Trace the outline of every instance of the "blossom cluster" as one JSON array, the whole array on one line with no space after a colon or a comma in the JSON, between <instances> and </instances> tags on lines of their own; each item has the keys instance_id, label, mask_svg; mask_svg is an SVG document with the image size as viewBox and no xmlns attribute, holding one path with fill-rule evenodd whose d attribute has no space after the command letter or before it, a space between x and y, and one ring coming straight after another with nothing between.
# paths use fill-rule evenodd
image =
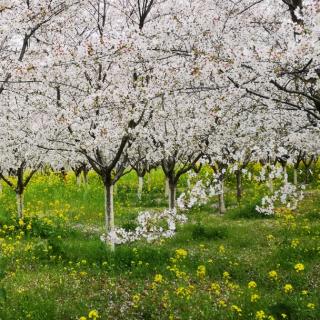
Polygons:
<instances>
[{"instance_id":1,"label":"blossom cluster","mask_svg":"<svg viewBox=\"0 0 320 320\"><path fill-rule=\"evenodd\" d=\"M101 240L105 242L111 242L117 244L128 243L144 239L149 242L159 239L160 237L169 238L173 236L176 232L177 224L181 224L186 223L187 219L186 215L178 213L176 210L165 210L161 212L150 212L148 211L139 213L137 219L137 226L134 230L130 231L126 230L123 228L116 228L111 232L107 235L102 235Z\"/></svg>"}]
</instances>

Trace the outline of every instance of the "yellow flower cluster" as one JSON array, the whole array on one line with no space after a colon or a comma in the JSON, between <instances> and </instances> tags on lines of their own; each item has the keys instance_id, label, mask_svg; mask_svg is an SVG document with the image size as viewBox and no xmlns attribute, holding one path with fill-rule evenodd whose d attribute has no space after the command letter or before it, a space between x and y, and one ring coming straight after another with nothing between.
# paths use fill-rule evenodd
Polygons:
<instances>
[{"instance_id":1,"label":"yellow flower cluster","mask_svg":"<svg viewBox=\"0 0 320 320\"><path fill-rule=\"evenodd\" d=\"M216 295L220 295L221 293L221 288L219 284L215 282L214 281L211 285L211 286L210 290L214 292Z\"/></svg>"},{"instance_id":2,"label":"yellow flower cluster","mask_svg":"<svg viewBox=\"0 0 320 320\"><path fill-rule=\"evenodd\" d=\"M276 271L274 270L273 270L269 272L268 275L270 279L275 281L278 280L278 275Z\"/></svg>"},{"instance_id":3,"label":"yellow flower cluster","mask_svg":"<svg viewBox=\"0 0 320 320\"><path fill-rule=\"evenodd\" d=\"M163 281L163 276L160 274L156 274L154 278L154 282L158 284L162 283Z\"/></svg>"},{"instance_id":4,"label":"yellow flower cluster","mask_svg":"<svg viewBox=\"0 0 320 320\"><path fill-rule=\"evenodd\" d=\"M283 290L284 288L284 292L286 293L290 293L293 292L293 286L290 284L285 284Z\"/></svg>"},{"instance_id":5,"label":"yellow flower cluster","mask_svg":"<svg viewBox=\"0 0 320 320\"><path fill-rule=\"evenodd\" d=\"M85 320L89 319L96 320L101 317L99 315L99 314L97 310L91 310L88 314L88 318L84 316L82 316L78 319L81 320Z\"/></svg>"},{"instance_id":6,"label":"yellow flower cluster","mask_svg":"<svg viewBox=\"0 0 320 320\"><path fill-rule=\"evenodd\" d=\"M175 252L175 258L178 259L182 259L186 258L188 253L187 250L183 249L177 249Z\"/></svg>"},{"instance_id":7,"label":"yellow flower cluster","mask_svg":"<svg viewBox=\"0 0 320 320\"><path fill-rule=\"evenodd\" d=\"M0 247L1 255L5 257L9 257L13 255L15 251L15 246L13 244L7 243L3 241L2 242L0 238Z\"/></svg>"},{"instance_id":8,"label":"yellow flower cluster","mask_svg":"<svg viewBox=\"0 0 320 320\"><path fill-rule=\"evenodd\" d=\"M88 319L92 319L94 320L100 317L99 316L99 315L97 310L91 310L89 313L88 317L90 318Z\"/></svg>"},{"instance_id":9,"label":"yellow flower cluster","mask_svg":"<svg viewBox=\"0 0 320 320\"><path fill-rule=\"evenodd\" d=\"M268 234L270 235L267 235L266 239L267 237L267 241L271 242L271 241L275 240L275 238L272 234Z\"/></svg>"},{"instance_id":10,"label":"yellow flower cluster","mask_svg":"<svg viewBox=\"0 0 320 320\"><path fill-rule=\"evenodd\" d=\"M226 306L227 308L227 304L225 300L221 299L218 301L218 306L221 307L225 308Z\"/></svg>"},{"instance_id":11,"label":"yellow flower cluster","mask_svg":"<svg viewBox=\"0 0 320 320\"><path fill-rule=\"evenodd\" d=\"M220 245L218 251L219 249L219 253L221 254L224 254L225 252L225 247L222 245Z\"/></svg>"},{"instance_id":12,"label":"yellow flower cluster","mask_svg":"<svg viewBox=\"0 0 320 320\"><path fill-rule=\"evenodd\" d=\"M183 279L188 280L189 278L186 272L182 271L175 265L171 266L168 266L167 269L172 272L176 274L174 275L179 279Z\"/></svg>"},{"instance_id":13,"label":"yellow flower cluster","mask_svg":"<svg viewBox=\"0 0 320 320\"><path fill-rule=\"evenodd\" d=\"M240 317L242 314L242 310L239 306L235 305L232 305L231 307L231 311L232 311L239 315Z\"/></svg>"},{"instance_id":14,"label":"yellow flower cluster","mask_svg":"<svg viewBox=\"0 0 320 320\"><path fill-rule=\"evenodd\" d=\"M227 281L230 280L231 276L230 276L229 272L225 271L224 273L223 271L223 279Z\"/></svg>"},{"instance_id":15,"label":"yellow flower cluster","mask_svg":"<svg viewBox=\"0 0 320 320\"><path fill-rule=\"evenodd\" d=\"M256 312L256 314L255 319L258 320L275 320L275 318L274 317L270 315L269 316L262 310L260 310Z\"/></svg>"},{"instance_id":16,"label":"yellow flower cluster","mask_svg":"<svg viewBox=\"0 0 320 320\"><path fill-rule=\"evenodd\" d=\"M300 272L304 270L305 268L303 264L301 263L297 263L294 267L294 270L295 268L296 272Z\"/></svg>"},{"instance_id":17,"label":"yellow flower cluster","mask_svg":"<svg viewBox=\"0 0 320 320\"><path fill-rule=\"evenodd\" d=\"M205 277L206 273L206 267L204 265L200 265L199 267L198 265L197 272L197 276L201 279L203 279Z\"/></svg>"},{"instance_id":18,"label":"yellow flower cluster","mask_svg":"<svg viewBox=\"0 0 320 320\"><path fill-rule=\"evenodd\" d=\"M315 309L315 304L313 303L308 303L307 306L307 308L312 309L312 310Z\"/></svg>"},{"instance_id":19,"label":"yellow flower cluster","mask_svg":"<svg viewBox=\"0 0 320 320\"><path fill-rule=\"evenodd\" d=\"M132 299L133 305L136 309L137 308L141 299L141 295L140 294L136 294L132 296Z\"/></svg>"},{"instance_id":20,"label":"yellow flower cluster","mask_svg":"<svg viewBox=\"0 0 320 320\"><path fill-rule=\"evenodd\" d=\"M293 248L297 248L297 246L298 246L300 242L299 239L293 239L291 242L291 247Z\"/></svg>"},{"instance_id":21,"label":"yellow flower cluster","mask_svg":"<svg viewBox=\"0 0 320 320\"><path fill-rule=\"evenodd\" d=\"M266 315L264 311L262 310L256 312L256 317L254 317L258 320L262 320L266 319Z\"/></svg>"},{"instance_id":22,"label":"yellow flower cluster","mask_svg":"<svg viewBox=\"0 0 320 320\"><path fill-rule=\"evenodd\" d=\"M248 284L248 288L251 289L253 289L257 287L257 285L255 281L250 281Z\"/></svg>"},{"instance_id":23,"label":"yellow flower cluster","mask_svg":"<svg viewBox=\"0 0 320 320\"><path fill-rule=\"evenodd\" d=\"M252 303L253 301L253 303L258 301L260 298L261 297L257 294L253 294L251 295L251 299L250 299Z\"/></svg>"},{"instance_id":24,"label":"yellow flower cluster","mask_svg":"<svg viewBox=\"0 0 320 320\"><path fill-rule=\"evenodd\" d=\"M182 297L187 299L185 300L189 300L191 297L193 290L194 292L195 287L192 285L188 285L190 286L184 287L182 286L177 288L176 291L176 295Z\"/></svg>"}]
</instances>

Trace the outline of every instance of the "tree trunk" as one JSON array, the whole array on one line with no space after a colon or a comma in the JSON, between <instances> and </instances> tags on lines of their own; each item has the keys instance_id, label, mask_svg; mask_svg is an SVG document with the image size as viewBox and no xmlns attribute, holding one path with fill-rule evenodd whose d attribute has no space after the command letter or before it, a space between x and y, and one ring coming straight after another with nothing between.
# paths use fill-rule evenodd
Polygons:
<instances>
[{"instance_id":1,"label":"tree trunk","mask_svg":"<svg viewBox=\"0 0 320 320\"><path fill-rule=\"evenodd\" d=\"M88 172L89 171L85 170L83 172L83 182L86 187L88 184Z\"/></svg>"},{"instance_id":2,"label":"tree trunk","mask_svg":"<svg viewBox=\"0 0 320 320\"><path fill-rule=\"evenodd\" d=\"M117 195L118 190L118 186L116 183L113 188L113 194L116 195Z\"/></svg>"},{"instance_id":3,"label":"tree trunk","mask_svg":"<svg viewBox=\"0 0 320 320\"><path fill-rule=\"evenodd\" d=\"M22 164L17 171L17 186L15 190L16 193L17 205L18 218L23 218L24 208L24 200L23 195L26 184L24 184L24 168Z\"/></svg>"},{"instance_id":4,"label":"tree trunk","mask_svg":"<svg viewBox=\"0 0 320 320\"><path fill-rule=\"evenodd\" d=\"M76 182L79 187L81 184L81 174L82 173L76 175Z\"/></svg>"},{"instance_id":5,"label":"tree trunk","mask_svg":"<svg viewBox=\"0 0 320 320\"><path fill-rule=\"evenodd\" d=\"M242 194L242 174L240 170L237 170L236 172L236 176L237 192L237 200L239 204L241 202Z\"/></svg>"},{"instance_id":6,"label":"tree trunk","mask_svg":"<svg viewBox=\"0 0 320 320\"><path fill-rule=\"evenodd\" d=\"M273 188L273 181L271 177L270 176L270 175L272 171L271 165L269 160L269 162L267 166L267 170L266 172L268 176L268 181L267 179L266 183L268 187L270 192L273 193L274 189Z\"/></svg>"},{"instance_id":7,"label":"tree trunk","mask_svg":"<svg viewBox=\"0 0 320 320\"><path fill-rule=\"evenodd\" d=\"M288 178L287 169L285 165L281 168L283 168L283 175L284 183L287 184L288 182Z\"/></svg>"},{"instance_id":8,"label":"tree trunk","mask_svg":"<svg viewBox=\"0 0 320 320\"><path fill-rule=\"evenodd\" d=\"M169 183L169 209L172 210L176 208L176 184L174 183Z\"/></svg>"},{"instance_id":9,"label":"tree trunk","mask_svg":"<svg viewBox=\"0 0 320 320\"><path fill-rule=\"evenodd\" d=\"M224 214L226 211L225 201L224 196L224 184L223 179L221 182L220 180L221 188L221 192L218 196L219 204L219 212L220 214Z\"/></svg>"},{"instance_id":10,"label":"tree trunk","mask_svg":"<svg viewBox=\"0 0 320 320\"><path fill-rule=\"evenodd\" d=\"M296 185L297 187L298 183L298 173L296 168L294 168L293 173L293 181L294 185Z\"/></svg>"},{"instance_id":11,"label":"tree trunk","mask_svg":"<svg viewBox=\"0 0 320 320\"><path fill-rule=\"evenodd\" d=\"M138 197L140 201L141 199L143 190L144 178L142 176L139 176L138 180L139 178L138 193Z\"/></svg>"},{"instance_id":12,"label":"tree trunk","mask_svg":"<svg viewBox=\"0 0 320 320\"><path fill-rule=\"evenodd\" d=\"M267 182L269 189L272 194L273 191L273 182L272 178L268 178L268 182Z\"/></svg>"},{"instance_id":13,"label":"tree trunk","mask_svg":"<svg viewBox=\"0 0 320 320\"><path fill-rule=\"evenodd\" d=\"M189 190L191 187L191 182L189 178L187 180L187 186Z\"/></svg>"},{"instance_id":14,"label":"tree trunk","mask_svg":"<svg viewBox=\"0 0 320 320\"><path fill-rule=\"evenodd\" d=\"M305 184L309 184L309 183L311 179L311 174L310 169L311 165L307 165L309 166L306 166L305 173Z\"/></svg>"},{"instance_id":15,"label":"tree trunk","mask_svg":"<svg viewBox=\"0 0 320 320\"><path fill-rule=\"evenodd\" d=\"M23 217L24 209L24 196L22 191L22 193L18 192L16 192L17 207L18 217L20 219L24 218Z\"/></svg>"},{"instance_id":16,"label":"tree trunk","mask_svg":"<svg viewBox=\"0 0 320 320\"><path fill-rule=\"evenodd\" d=\"M305 169L305 174L304 183L307 184L308 184L308 179L309 171L307 167Z\"/></svg>"},{"instance_id":17,"label":"tree trunk","mask_svg":"<svg viewBox=\"0 0 320 320\"><path fill-rule=\"evenodd\" d=\"M105 185L105 214L106 234L108 235L114 232L114 218L113 199L113 186L111 183ZM112 239L109 244L110 244L111 250L114 251L115 247L114 241Z\"/></svg>"},{"instance_id":18,"label":"tree trunk","mask_svg":"<svg viewBox=\"0 0 320 320\"><path fill-rule=\"evenodd\" d=\"M166 178L165 187L165 196L168 197L169 195L169 188L170 190L169 184L169 180L170 179Z\"/></svg>"},{"instance_id":19,"label":"tree trunk","mask_svg":"<svg viewBox=\"0 0 320 320\"><path fill-rule=\"evenodd\" d=\"M67 181L66 177L67 175L65 168L61 168L60 170L60 174L62 179L65 184Z\"/></svg>"}]
</instances>

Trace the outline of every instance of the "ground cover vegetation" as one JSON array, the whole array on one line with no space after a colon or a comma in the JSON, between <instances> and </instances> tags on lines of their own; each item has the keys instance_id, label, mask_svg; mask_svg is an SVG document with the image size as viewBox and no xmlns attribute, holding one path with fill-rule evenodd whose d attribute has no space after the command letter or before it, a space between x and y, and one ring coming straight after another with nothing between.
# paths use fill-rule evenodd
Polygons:
<instances>
[{"instance_id":1,"label":"ground cover vegetation","mask_svg":"<svg viewBox=\"0 0 320 320\"><path fill-rule=\"evenodd\" d=\"M28 188L26 195L25 218L16 218L15 198L6 186L1 195L0 237L1 261L0 319L244 319L319 319L319 248L320 226L318 179L313 178L297 211L280 206L272 217L256 213L255 207L263 195L265 186L254 185L249 181L244 181L244 197L239 205L237 201L235 179L227 178L226 195L227 214L219 214L217 196L213 197L208 203L194 207L188 213L188 222L178 227L176 234L170 239L161 238L151 242L141 241L117 246L113 253L99 238L104 229L103 198L103 183L97 175L90 171L87 185L78 185L74 174L70 172L64 177L52 172L47 175L37 174ZM162 210L168 205L165 195L165 175L156 169L147 178L140 199L138 195L138 177L132 173L123 178L116 191L115 204L118 212L116 224L130 229L135 218L141 210ZM188 187L186 177L178 186L178 194Z\"/></svg>"}]
</instances>

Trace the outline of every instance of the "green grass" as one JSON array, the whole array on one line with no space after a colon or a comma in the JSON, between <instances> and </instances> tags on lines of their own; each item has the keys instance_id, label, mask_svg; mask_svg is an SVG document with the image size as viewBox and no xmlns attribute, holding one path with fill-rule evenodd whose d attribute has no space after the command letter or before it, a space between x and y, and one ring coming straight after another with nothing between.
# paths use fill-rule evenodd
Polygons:
<instances>
[{"instance_id":1,"label":"green grass","mask_svg":"<svg viewBox=\"0 0 320 320\"><path fill-rule=\"evenodd\" d=\"M257 214L254 209L264 191L264 186L245 182L244 202L239 207L235 197L233 177L228 177L226 202L230 208L224 216L219 215L215 207L216 199L204 206L193 208L188 214L188 223L179 227L174 238L147 243L142 241L117 247L113 254L98 238L103 231L103 192L100 179L94 174L90 173L88 186L77 186L71 173L65 183L56 175L45 176L37 175L26 191L25 199L27 217L21 226L15 218L15 195L6 187L0 197L0 320L50 319L59 320L87 318L90 310L97 310L101 319L259 319L256 312L263 311L265 315L262 319L320 319L320 193L316 188L317 183L313 181L312 188L295 213L266 218ZM143 210L158 210L166 207L167 201L164 195L164 176L158 169L145 179L144 192L140 201L137 196L138 178L131 172L120 181L115 193L116 224L131 229L137 213ZM297 263L303 263L305 270L298 272L293 269ZM294 290L288 294L284 292L285 284L291 284ZM273 280L268 276L271 269L277 272L277 280ZM187 253L186 257L177 255L176 249L184 249ZM256 281L257 288L247 288L250 281ZM177 191L182 191L186 184L185 177ZM155 282L156 274L161 274L163 281ZM254 293L260 297L254 302L250 302Z\"/></svg>"}]
</instances>

